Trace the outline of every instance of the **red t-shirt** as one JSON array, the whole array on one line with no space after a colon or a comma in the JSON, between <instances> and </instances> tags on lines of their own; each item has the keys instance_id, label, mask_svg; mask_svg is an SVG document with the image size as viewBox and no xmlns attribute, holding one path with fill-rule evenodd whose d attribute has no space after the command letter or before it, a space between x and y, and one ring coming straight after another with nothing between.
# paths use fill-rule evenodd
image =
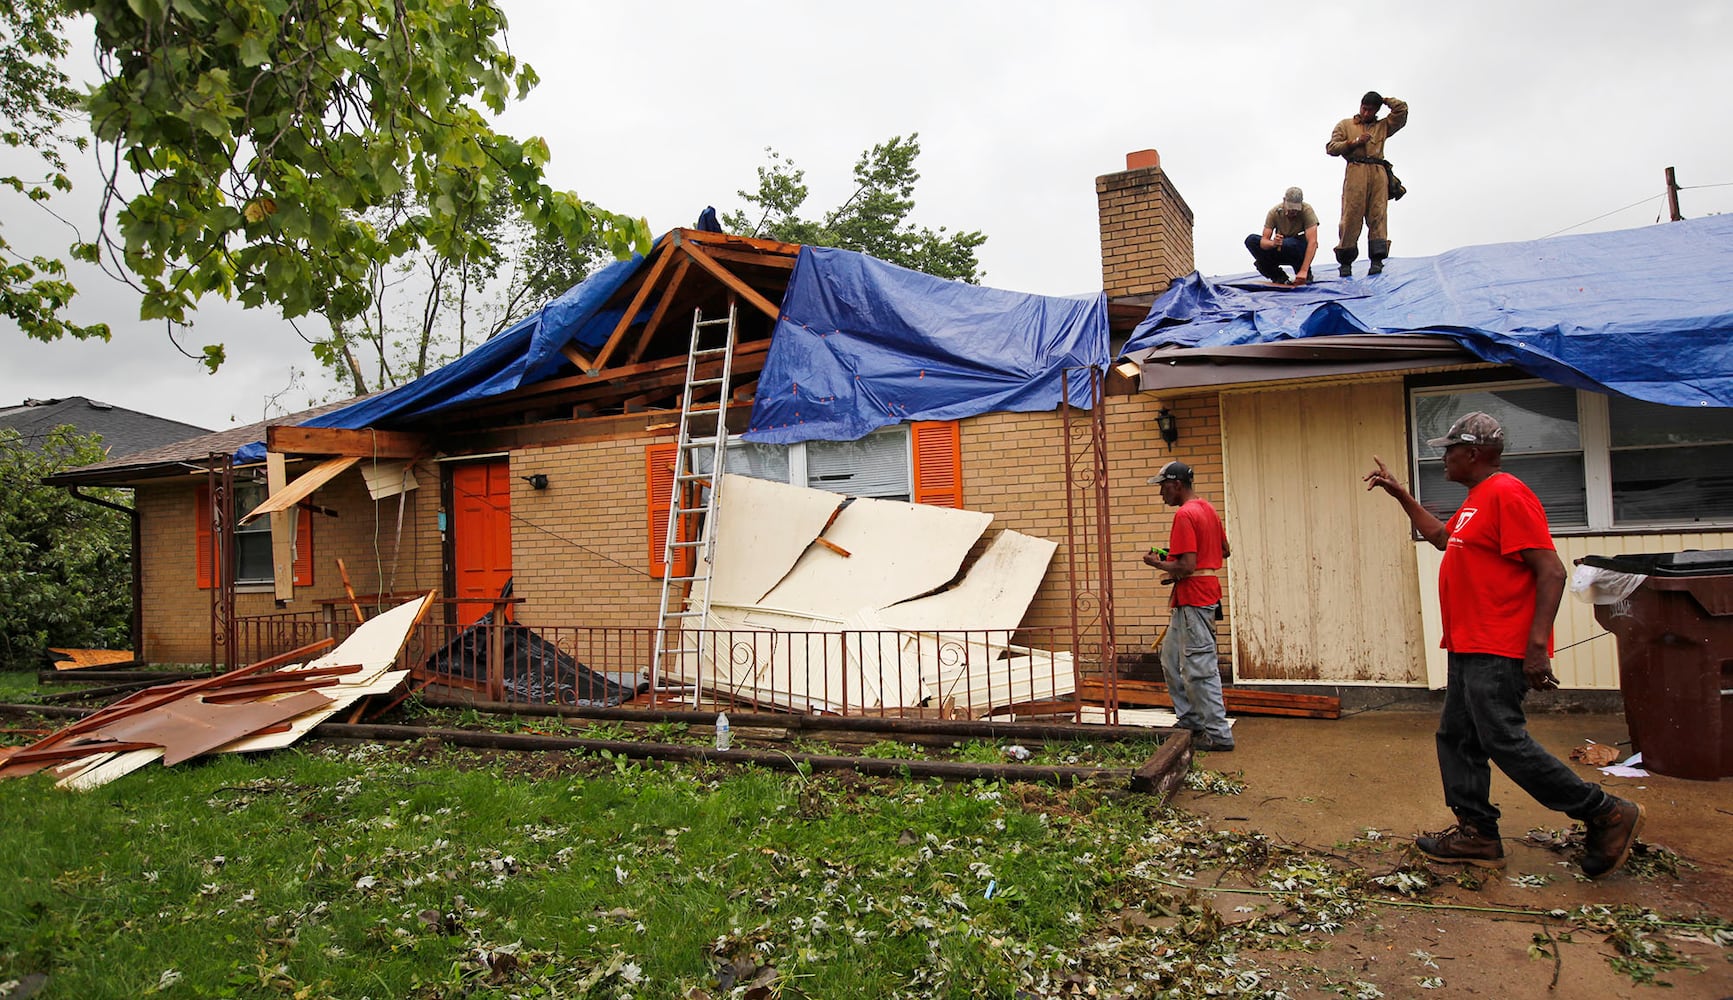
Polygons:
<instances>
[{"instance_id":1,"label":"red t-shirt","mask_svg":"<svg viewBox=\"0 0 1733 1000\"><path fill-rule=\"evenodd\" d=\"M1187 552L1196 553L1196 569L1220 570L1223 565L1225 532L1216 511L1208 501L1194 497L1180 506L1175 514L1168 548L1170 561ZM1170 604L1177 606L1210 606L1220 603L1222 592L1220 580L1212 575L1186 577L1174 585Z\"/></svg>"},{"instance_id":2,"label":"red t-shirt","mask_svg":"<svg viewBox=\"0 0 1733 1000\"><path fill-rule=\"evenodd\" d=\"M1499 472L1475 486L1447 524L1450 533L1439 573L1439 595L1443 626L1442 646L1452 652L1490 654L1518 658L1526 656L1536 594L1535 578L1520 554L1524 549L1554 549L1544 510L1534 493L1519 478ZM1552 653L1552 639L1549 632L1548 653Z\"/></svg>"}]
</instances>

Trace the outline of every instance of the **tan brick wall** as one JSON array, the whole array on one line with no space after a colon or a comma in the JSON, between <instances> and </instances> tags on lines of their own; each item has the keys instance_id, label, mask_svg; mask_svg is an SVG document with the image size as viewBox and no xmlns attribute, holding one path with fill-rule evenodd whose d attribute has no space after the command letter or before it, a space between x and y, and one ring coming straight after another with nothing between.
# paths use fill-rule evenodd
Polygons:
<instances>
[{"instance_id":1,"label":"tan brick wall","mask_svg":"<svg viewBox=\"0 0 1733 1000\"><path fill-rule=\"evenodd\" d=\"M1122 652L1146 651L1168 619L1169 589L1158 584L1158 574L1140 561L1150 545L1166 545L1173 515L1146 479L1173 457L1193 465L1197 491L1225 516L1219 397L1211 393L1163 401L1151 394L1107 398L1108 489L1111 513L1113 587L1117 644ZM1028 627L1070 629L1063 421L1059 413L997 413L969 419L962 423L964 506L996 515L989 532L1007 528L1049 539L1060 545L1023 623ZM1174 413L1181 435L1171 454L1155 430L1155 412L1164 405ZM1227 616L1218 626L1218 643L1224 658L1230 657ZM1232 617L1231 594L1224 602L1224 615Z\"/></svg>"},{"instance_id":2,"label":"tan brick wall","mask_svg":"<svg viewBox=\"0 0 1733 1000\"><path fill-rule=\"evenodd\" d=\"M1104 291L1111 297L1164 292L1173 279L1193 272L1193 215L1167 175L1157 166L1104 175L1096 179Z\"/></svg>"},{"instance_id":3,"label":"tan brick wall","mask_svg":"<svg viewBox=\"0 0 1733 1000\"><path fill-rule=\"evenodd\" d=\"M526 599L517 619L532 626L596 626L654 628L659 604L662 581L649 575L645 446L672 440L640 433L613 440L527 448L512 454L514 592ZM548 489L535 492L519 477L535 473L549 476Z\"/></svg>"},{"instance_id":4,"label":"tan brick wall","mask_svg":"<svg viewBox=\"0 0 1733 1000\"><path fill-rule=\"evenodd\" d=\"M296 588L293 599L279 606L272 592L236 594L236 617L319 611L318 598L337 598L344 593L336 561L341 556L357 593L441 589L441 554L436 515L439 504L439 468L430 462L415 469L421 488L405 495L401 544L397 539L398 498L371 501L359 472L347 471L314 493L311 502L338 512L336 518L313 514L313 586ZM143 656L153 664L206 663L210 657L210 591L197 587L195 494L202 478L192 477L136 489L141 521L141 563L143 598ZM305 470L291 467L291 477Z\"/></svg>"}]
</instances>

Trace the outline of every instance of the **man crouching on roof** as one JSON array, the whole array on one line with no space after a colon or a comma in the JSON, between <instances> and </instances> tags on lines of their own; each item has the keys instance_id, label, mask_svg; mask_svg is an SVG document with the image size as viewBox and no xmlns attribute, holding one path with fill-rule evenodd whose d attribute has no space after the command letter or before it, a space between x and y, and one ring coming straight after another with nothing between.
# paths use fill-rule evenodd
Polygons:
<instances>
[{"instance_id":1,"label":"man crouching on roof","mask_svg":"<svg viewBox=\"0 0 1733 1000\"><path fill-rule=\"evenodd\" d=\"M1287 188L1282 202L1267 213L1261 235L1248 235L1244 243L1252 255L1257 271L1275 283L1285 285L1290 283L1288 276L1282 269L1283 265L1295 267L1292 284L1306 284L1311 282L1311 263L1318 247L1318 218L1312 206L1304 202L1301 187Z\"/></svg>"}]
</instances>

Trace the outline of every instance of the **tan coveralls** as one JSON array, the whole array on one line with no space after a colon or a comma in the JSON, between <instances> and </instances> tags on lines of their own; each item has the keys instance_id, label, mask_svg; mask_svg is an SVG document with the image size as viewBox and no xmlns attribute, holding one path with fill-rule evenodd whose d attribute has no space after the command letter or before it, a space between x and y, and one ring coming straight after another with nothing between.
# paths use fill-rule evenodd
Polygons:
<instances>
[{"instance_id":1,"label":"tan coveralls","mask_svg":"<svg viewBox=\"0 0 1733 1000\"><path fill-rule=\"evenodd\" d=\"M1356 248L1363 222L1369 231L1369 241L1387 241L1387 215L1388 183L1384 167L1377 164L1348 162L1346 168L1342 196L1338 249ZM1367 125L1356 121L1357 116L1342 120L1334 128L1326 149L1329 155L1383 160L1385 140L1405 126L1408 118L1408 107L1405 101L1394 98L1385 98L1391 113ZM1369 133L1371 138L1362 146L1350 148L1350 143L1363 132Z\"/></svg>"}]
</instances>

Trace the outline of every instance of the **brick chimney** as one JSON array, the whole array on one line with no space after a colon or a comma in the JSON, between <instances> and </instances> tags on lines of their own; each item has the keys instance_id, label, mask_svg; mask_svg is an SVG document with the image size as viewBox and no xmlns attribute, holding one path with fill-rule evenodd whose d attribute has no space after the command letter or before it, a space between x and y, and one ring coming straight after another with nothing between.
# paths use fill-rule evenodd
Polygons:
<instances>
[{"instance_id":1,"label":"brick chimney","mask_svg":"<svg viewBox=\"0 0 1733 1000\"><path fill-rule=\"evenodd\" d=\"M1126 170L1096 178L1099 212L1103 286L1109 298L1139 295L1160 295L1172 281L1193 271L1193 214L1161 168L1159 153L1152 148L1126 154Z\"/></svg>"}]
</instances>

